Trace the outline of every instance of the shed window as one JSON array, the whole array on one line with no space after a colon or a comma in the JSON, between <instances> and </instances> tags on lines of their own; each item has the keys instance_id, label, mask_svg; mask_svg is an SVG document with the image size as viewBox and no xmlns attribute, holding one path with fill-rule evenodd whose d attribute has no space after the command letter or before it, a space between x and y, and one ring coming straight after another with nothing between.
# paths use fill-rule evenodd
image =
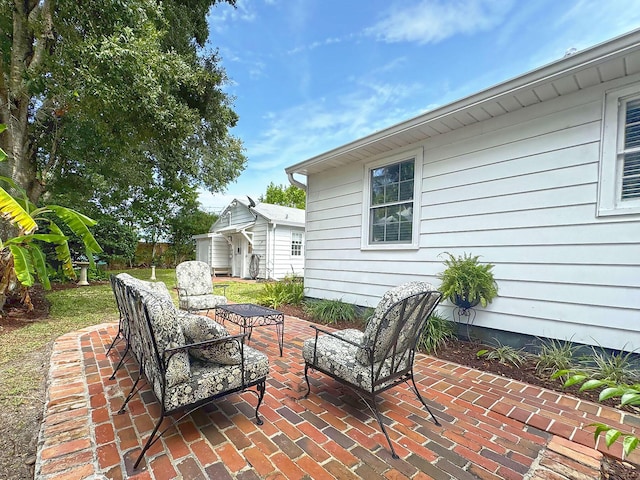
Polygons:
<instances>
[{"instance_id":1,"label":"shed window","mask_svg":"<svg viewBox=\"0 0 640 480\"><path fill-rule=\"evenodd\" d=\"M404 248L417 246L417 235L419 217L416 208L421 176L422 156L417 154L397 156L382 163L378 162L371 165L366 169L365 202L366 210L363 214L365 218L366 237L363 241L363 248Z\"/></svg>"},{"instance_id":2,"label":"shed window","mask_svg":"<svg viewBox=\"0 0 640 480\"><path fill-rule=\"evenodd\" d=\"M300 232L292 232L291 241L291 256L302 256L303 240L303 234Z\"/></svg>"},{"instance_id":3,"label":"shed window","mask_svg":"<svg viewBox=\"0 0 640 480\"><path fill-rule=\"evenodd\" d=\"M615 215L631 213L640 213L640 85L606 93L603 125L602 152L600 169L598 215Z\"/></svg>"}]
</instances>

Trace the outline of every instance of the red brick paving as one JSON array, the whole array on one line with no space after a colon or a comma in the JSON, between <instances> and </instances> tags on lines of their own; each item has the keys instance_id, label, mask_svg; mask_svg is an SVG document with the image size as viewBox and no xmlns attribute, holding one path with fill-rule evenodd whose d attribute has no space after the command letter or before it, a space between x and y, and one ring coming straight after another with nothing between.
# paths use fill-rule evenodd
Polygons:
<instances>
[{"instance_id":1,"label":"red brick paving","mask_svg":"<svg viewBox=\"0 0 640 480\"><path fill-rule=\"evenodd\" d=\"M286 317L284 357L280 357L270 328L258 328L253 332L252 343L270 356L271 368L261 413L265 425L257 426L252 414L257 397L251 394L234 394L202 408L168 430L162 440L150 449L138 470L131 468L159 413L159 407L145 382L123 415L116 414L138 371L136 361L129 358L113 380L108 379L124 347L122 343L107 358L104 354L118 328L113 324L102 324L65 335L56 340L51 359L47 400L39 441L35 479L46 480L93 478L151 480L172 478L269 479L341 479L358 478L459 480L464 479L598 479L601 451L620 454L620 448L608 451L601 440L595 448L590 422L618 423L625 432L640 424L640 417L423 355L417 356L415 376L422 393L443 426L436 426L408 387L402 386L382 394L379 406L400 459L392 459L385 438L365 405L347 389L322 374L311 372L312 392L306 399L301 350L302 341L313 334L307 321Z\"/></svg>"}]
</instances>

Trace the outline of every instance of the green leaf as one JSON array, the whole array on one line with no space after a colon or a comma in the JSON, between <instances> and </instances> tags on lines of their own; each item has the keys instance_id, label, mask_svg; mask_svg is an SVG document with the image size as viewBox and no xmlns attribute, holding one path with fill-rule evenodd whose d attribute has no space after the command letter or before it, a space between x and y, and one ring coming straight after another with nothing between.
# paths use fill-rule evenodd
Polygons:
<instances>
[{"instance_id":1,"label":"green leaf","mask_svg":"<svg viewBox=\"0 0 640 480\"><path fill-rule=\"evenodd\" d=\"M69 226L73 233L80 237L85 245L85 247L93 253L101 253L102 249L86 226L90 226L95 225L96 222L89 218L71 209L55 205L50 205L46 207L52 211Z\"/></svg>"},{"instance_id":2,"label":"green leaf","mask_svg":"<svg viewBox=\"0 0 640 480\"><path fill-rule=\"evenodd\" d=\"M476 354L477 357L480 357L485 355L490 351L486 349L484 349L479 351Z\"/></svg>"},{"instance_id":3,"label":"green leaf","mask_svg":"<svg viewBox=\"0 0 640 480\"><path fill-rule=\"evenodd\" d=\"M49 222L49 229L56 235L65 239L57 243L55 249L56 253L56 257L62 264L63 271L68 278L75 279L76 277L72 262L71 255L68 244L67 238L62 231L54 222Z\"/></svg>"},{"instance_id":4,"label":"green leaf","mask_svg":"<svg viewBox=\"0 0 640 480\"><path fill-rule=\"evenodd\" d=\"M617 386L619 387L610 387L603 389L599 396L599 401L603 401L615 397L620 397L626 392L626 388Z\"/></svg>"},{"instance_id":5,"label":"green leaf","mask_svg":"<svg viewBox=\"0 0 640 480\"><path fill-rule=\"evenodd\" d=\"M623 449L625 456L629 456L637 447L639 442L639 440L636 436L630 435L626 435L623 441Z\"/></svg>"},{"instance_id":6,"label":"green leaf","mask_svg":"<svg viewBox=\"0 0 640 480\"><path fill-rule=\"evenodd\" d=\"M587 378L587 376L583 374L577 374L568 378L566 382L564 383L564 387L569 387L576 384L581 383Z\"/></svg>"},{"instance_id":7,"label":"green leaf","mask_svg":"<svg viewBox=\"0 0 640 480\"><path fill-rule=\"evenodd\" d=\"M6 220L12 224L17 224L20 229L27 234L31 233L37 229L37 225L33 218L28 214L10 194L0 187L0 215Z\"/></svg>"},{"instance_id":8,"label":"green leaf","mask_svg":"<svg viewBox=\"0 0 640 480\"><path fill-rule=\"evenodd\" d=\"M596 380L592 379L587 381L581 386L579 390L580 392L588 390L590 390L601 387L602 385L606 385L607 383L601 380Z\"/></svg>"},{"instance_id":9,"label":"green leaf","mask_svg":"<svg viewBox=\"0 0 640 480\"><path fill-rule=\"evenodd\" d=\"M39 240L44 242L57 244L64 241L65 242L67 241L67 237L63 235L53 234L33 234L29 235L25 235L11 238L6 241L6 245L15 244L20 244L27 243L31 240Z\"/></svg>"},{"instance_id":10,"label":"green leaf","mask_svg":"<svg viewBox=\"0 0 640 480\"><path fill-rule=\"evenodd\" d=\"M29 287L33 286L34 282L33 274L34 270L31 254L27 248L17 245L10 245L9 247L14 259L14 269L16 276L22 285Z\"/></svg>"},{"instance_id":11,"label":"green leaf","mask_svg":"<svg viewBox=\"0 0 640 480\"><path fill-rule=\"evenodd\" d=\"M6 124L1 124L0 122L0 133L4 132L7 128Z\"/></svg>"},{"instance_id":12,"label":"green leaf","mask_svg":"<svg viewBox=\"0 0 640 480\"><path fill-rule=\"evenodd\" d=\"M42 285L45 290L50 290L51 287L47 272L46 257L42 250L36 245L32 245L30 250L33 258L33 262L35 271Z\"/></svg>"},{"instance_id":13,"label":"green leaf","mask_svg":"<svg viewBox=\"0 0 640 480\"><path fill-rule=\"evenodd\" d=\"M616 439L620 437L621 433L620 431L612 428L606 432L605 437L605 442L607 447L609 448L616 440Z\"/></svg>"},{"instance_id":14,"label":"green leaf","mask_svg":"<svg viewBox=\"0 0 640 480\"><path fill-rule=\"evenodd\" d=\"M7 155L5 151L1 148L0 149L0 162L5 161L7 157Z\"/></svg>"},{"instance_id":15,"label":"green leaf","mask_svg":"<svg viewBox=\"0 0 640 480\"><path fill-rule=\"evenodd\" d=\"M607 432L610 428L610 427L604 424L600 423L594 423L589 425L597 427L594 433L594 441L598 442L597 441L598 437L602 432Z\"/></svg>"},{"instance_id":16,"label":"green leaf","mask_svg":"<svg viewBox=\"0 0 640 480\"><path fill-rule=\"evenodd\" d=\"M626 393L622 395L621 400L621 404L624 405L633 405L637 406L640 405L640 393L639 393L635 391L627 391Z\"/></svg>"},{"instance_id":17,"label":"green leaf","mask_svg":"<svg viewBox=\"0 0 640 480\"><path fill-rule=\"evenodd\" d=\"M551 379L557 379L561 377L563 377L569 374L571 371L567 369L562 369L564 370L559 370L554 373L551 375Z\"/></svg>"}]
</instances>

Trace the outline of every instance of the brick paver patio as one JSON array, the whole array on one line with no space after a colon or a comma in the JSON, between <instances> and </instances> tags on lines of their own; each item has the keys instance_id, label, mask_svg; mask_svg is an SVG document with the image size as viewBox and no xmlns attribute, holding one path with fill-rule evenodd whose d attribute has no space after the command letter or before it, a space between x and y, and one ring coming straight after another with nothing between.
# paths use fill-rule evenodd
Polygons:
<instances>
[{"instance_id":1,"label":"brick paver patio","mask_svg":"<svg viewBox=\"0 0 640 480\"><path fill-rule=\"evenodd\" d=\"M251 345L268 353L271 366L264 403L260 410L265 425L257 426L252 416L257 396L251 393L231 395L194 413L167 431L161 442L153 446L136 472L131 466L159 415L159 407L147 385L130 403L125 414L116 414L138 371L136 361L129 359L113 380L108 380L119 354L104 354L117 330L116 324L102 324L64 335L55 342L51 360L47 398L38 449L35 478L39 480L96 478L175 479L390 479L518 479L599 479L600 450L620 456L620 446L607 450L600 441L596 446L588 423L600 420L630 430L640 424L640 417L420 354L416 362L416 381L443 426L436 427L407 386L384 393L380 407L400 459L393 459L378 425L363 402L348 390L322 374L312 373L312 392L306 400L301 346L313 332L307 321L286 317L284 356L280 358L274 329L260 328L253 332Z\"/></svg>"}]
</instances>

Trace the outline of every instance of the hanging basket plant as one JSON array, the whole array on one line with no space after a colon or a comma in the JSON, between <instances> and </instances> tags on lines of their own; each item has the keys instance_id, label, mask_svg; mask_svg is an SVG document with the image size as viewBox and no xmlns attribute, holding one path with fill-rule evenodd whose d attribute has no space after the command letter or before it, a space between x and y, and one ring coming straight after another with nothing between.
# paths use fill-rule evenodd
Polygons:
<instances>
[{"instance_id":1,"label":"hanging basket plant","mask_svg":"<svg viewBox=\"0 0 640 480\"><path fill-rule=\"evenodd\" d=\"M485 307L498 295L498 287L492 271L494 264L481 264L478 257L465 253L457 257L448 252L444 252L448 258L444 260L445 270L437 275L441 282L439 289L443 296L456 306L465 309L471 308L479 304Z\"/></svg>"}]
</instances>

